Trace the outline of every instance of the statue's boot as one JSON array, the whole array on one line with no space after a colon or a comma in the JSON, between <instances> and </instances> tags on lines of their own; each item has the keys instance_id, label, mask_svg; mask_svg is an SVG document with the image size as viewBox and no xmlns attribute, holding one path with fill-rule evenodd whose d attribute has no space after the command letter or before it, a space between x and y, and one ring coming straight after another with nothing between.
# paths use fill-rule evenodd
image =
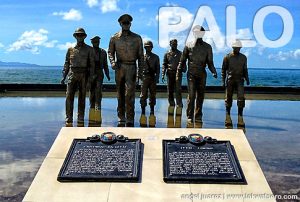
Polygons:
<instances>
[{"instance_id":1,"label":"statue's boot","mask_svg":"<svg viewBox=\"0 0 300 202\"><path fill-rule=\"evenodd\" d=\"M197 117L195 117L195 128L202 128L203 124L202 117L202 112L200 116L197 115Z\"/></svg>"},{"instance_id":2,"label":"statue's boot","mask_svg":"<svg viewBox=\"0 0 300 202\"><path fill-rule=\"evenodd\" d=\"M192 119L188 119L187 122L187 128L194 128L194 121Z\"/></svg>"},{"instance_id":3,"label":"statue's boot","mask_svg":"<svg viewBox=\"0 0 300 202\"><path fill-rule=\"evenodd\" d=\"M172 115L173 116L174 115L174 111L175 107L171 105L168 107L168 115Z\"/></svg>"},{"instance_id":4,"label":"statue's boot","mask_svg":"<svg viewBox=\"0 0 300 202\"><path fill-rule=\"evenodd\" d=\"M176 116L180 115L181 117L182 113L182 107L178 106L176 108Z\"/></svg>"},{"instance_id":5,"label":"statue's boot","mask_svg":"<svg viewBox=\"0 0 300 202\"><path fill-rule=\"evenodd\" d=\"M228 114L226 114L225 124L225 128L228 129L232 129L233 127L231 116Z\"/></svg>"},{"instance_id":6,"label":"statue's boot","mask_svg":"<svg viewBox=\"0 0 300 202\"><path fill-rule=\"evenodd\" d=\"M203 127L203 123L202 118L200 119L196 119L195 122L195 128L202 128Z\"/></svg>"},{"instance_id":7,"label":"statue's boot","mask_svg":"<svg viewBox=\"0 0 300 202\"><path fill-rule=\"evenodd\" d=\"M168 112L167 127L170 128L174 128L174 111L175 107L171 105L170 104L168 108Z\"/></svg>"},{"instance_id":8,"label":"statue's boot","mask_svg":"<svg viewBox=\"0 0 300 202\"><path fill-rule=\"evenodd\" d=\"M155 127L156 123L156 116L154 114L150 114L149 119L149 127Z\"/></svg>"},{"instance_id":9,"label":"statue's boot","mask_svg":"<svg viewBox=\"0 0 300 202\"><path fill-rule=\"evenodd\" d=\"M73 122L66 122L65 125L67 127L73 127Z\"/></svg>"},{"instance_id":10,"label":"statue's boot","mask_svg":"<svg viewBox=\"0 0 300 202\"><path fill-rule=\"evenodd\" d=\"M88 126L91 127L89 126L94 126L95 122L95 108L90 108L89 111L89 122Z\"/></svg>"},{"instance_id":11,"label":"statue's boot","mask_svg":"<svg viewBox=\"0 0 300 202\"><path fill-rule=\"evenodd\" d=\"M119 116L118 121L117 127L125 127L126 123L126 119L124 117L120 118Z\"/></svg>"},{"instance_id":12,"label":"statue's boot","mask_svg":"<svg viewBox=\"0 0 300 202\"><path fill-rule=\"evenodd\" d=\"M178 106L177 105L176 109L175 124L176 129L177 128L181 128L181 124L182 120L181 117L182 119L182 107Z\"/></svg>"},{"instance_id":13,"label":"statue's boot","mask_svg":"<svg viewBox=\"0 0 300 202\"><path fill-rule=\"evenodd\" d=\"M172 115L168 115L167 122L167 127L170 128L174 128L174 116Z\"/></svg>"},{"instance_id":14,"label":"statue's boot","mask_svg":"<svg viewBox=\"0 0 300 202\"><path fill-rule=\"evenodd\" d=\"M238 119L237 128L242 129L246 128L245 127L245 124L243 118L243 116L239 115L238 114Z\"/></svg>"},{"instance_id":15,"label":"statue's boot","mask_svg":"<svg viewBox=\"0 0 300 202\"><path fill-rule=\"evenodd\" d=\"M95 121L95 125L99 126L100 124L100 127L102 122L101 109L95 109L94 114L95 118L94 119Z\"/></svg>"},{"instance_id":16,"label":"statue's boot","mask_svg":"<svg viewBox=\"0 0 300 202\"><path fill-rule=\"evenodd\" d=\"M141 114L140 121L140 126L143 127L147 127L147 116L146 118L145 114Z\"/></svg>"},{"instance_id":17,"label":"statue's boot","mask_svg":"<svg viewBox=\"0 0 300 202\"><path fill-rule=\"evenodd\" d=\"M77 127L84 127L84 121L82 120L78 120L77 123Z\"/></svg>"}]
</instances>

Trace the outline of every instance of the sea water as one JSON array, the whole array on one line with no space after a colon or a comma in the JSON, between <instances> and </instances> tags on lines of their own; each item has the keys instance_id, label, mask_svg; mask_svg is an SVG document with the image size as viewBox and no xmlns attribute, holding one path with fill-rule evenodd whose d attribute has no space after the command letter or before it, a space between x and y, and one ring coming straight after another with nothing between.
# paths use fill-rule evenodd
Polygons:
<instances>
[{"instance_id":1,"label":"sea water","mask_svg":"<svg viewBox=\"0 0 300 202\"><path fill-rule=\"evenodd\" d=\"M62 77L62 67L52 66L42 66L38 67L0 67L0 84L7 83L23 83L46 84L59 84ZM281 69L259 68L254 68L252 69L248 69L251 86L277 86L300 87L300 69ZM208 75L207 78L207 86L218 86L222 85L221 73L221 69L217 69L218 75L218 79L213 78L211 74L207 68ZM110 75L111 79L109 82L106 77L103 82L105 83L115 84L115 75L114 71L110 67ZM184 74L182 84L187 86L186 74ZM161 74L160 77L160 84L163 84L161 80Z\"/></svg>"}]
</instances>

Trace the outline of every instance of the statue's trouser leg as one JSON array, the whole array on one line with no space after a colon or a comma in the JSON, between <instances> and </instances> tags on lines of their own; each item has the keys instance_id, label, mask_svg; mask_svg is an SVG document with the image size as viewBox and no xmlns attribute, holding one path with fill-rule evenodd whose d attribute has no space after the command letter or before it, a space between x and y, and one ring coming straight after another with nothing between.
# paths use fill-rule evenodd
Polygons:
<instances>
[{"instance_id":1,"label":"statue's trouser leg","mask_svg":"<svg viewBox=\"0 0 300 202\"><path fill-rule=\"evenodd\" d=\"M78 78L78 87L79 91L78 98L78 117L77 121L80 122L84 122L85 105L86 93L86 77L85 73L81 73Z\"/></svg>"},{"instance_id":2,"label":"statue's trouser leg","mask_svg":"<svg viewBox=\"0 0 300 202\"><path fill-rule=\"evenodd\" d=\"M149 78L143 78L142 84L141 87L140 102L140 103L142 110L142 114L145 114L145 109L147 105L148 93L148 91L150 83L149 84L150 80Z\"/></svg>"},{"instance_id":3,"label":"statue's trouser leg","mask_svg":"<svg viewBox=\"0 0 300 202\"><path fill-rule=\"evenodd\" d=\"M150 106L150 114L154 114L154 107L156 104L156 83L155 79L152 79L150 82L149 90L150 92L149 104Z\"/></svg>"},{"instance_id":4,"label":"statue's trouser leg","mask_svg":"<svg viewBox=\"0 0 300 202\"><path fill-rule=\"evenodd\" d=\"M189 74L187 75L188 85L188 90L187 105L187 109L186 114L187 112L187 118L191 120L194 120L194 109L195 105L196 91L196 81L193 75Z\"/></svg>"},{"instance_id":5,"label":"statue's trouser leg","mask_svg":"<svg viewBox=\"0 0 300 202\"><path fill-rule=\"evenodd\" d=\"M68 123L72 123L73 121L73 117L74 99L75 93L77 89L77 84L76 77L75 79L73 75L72 76L71 78L68 78L67 86L66 99L66 105L65 103L66 111L66 122Z\"/></svg>"},{"instance_id":6,"label":"statue's trouser leg","mask_svg":"<svg viewBox=\"0 0 300 202\"><path fill-rule=\"evenodd\" d=\"M238 115L243 116L243 108L245 107L245 103L244 88L244 81L240 81L238 82L237 83L237 101L238 111Z\"/></svg>"},{"instance_id":7,"label":"statue's trouser leg","mask_svg":"<svg viewBox=\"0 0 300 202\"><path fill-rule=\"evenodd\" d=\"M134 120L135 112L134 110L135 106L135 97L136 79L136 65L124 65L125 73L125 91L126 117L126 124L129 125L134 124Z\"/></svg>"},{"instance_id":8,"label":"statue's trouser leg","mask_svg":"<svg viewBox=\"0 0 300 202\"><path fill-rule=\"evenodd\" d=\"M232 101L234 86L234 82L230 81L227 81L227 84L225 92L225 104L227 113L229 110L229 115L230 113L230 108L231 110L233 99Z\"/></svg>"},{"instance_id":9,"label":"statue's trouser leg","mask_svg":"<svg viewBox=\"0 0 300 202\"><path fill-rule=\"evenodd\" d=\"M126 69L122 67L119 67L115 72L115 78L117 94L118 105L117 108L117 113L119 121L120 122L125 122L125 73Z\"/></svg>"},{"instance_id":10,"label":"statue's trouser leg","mask_svg":"<svg viewBox=\"0 0 300 202\"><path fill-rule=\"evenodd\" d=\"M176 103L178 107L183 107L182 100L182 92L181 94L182 88L181 90L182 82L182 73L180 73L179 73L177 78L176 76L176 87L175 91Z\"/></svg>"},{"instance_id":11,"label":"statue's trouser leg","mask_svg":"<svg viewBox=\"0 0 300 202\"><path fill-rule=\"evenodd\" d=\"M196 123L197 121L202 122L202 115L203 115L202 111L204 99L205 93L206 81L207 75L205 70L204 72L202 72L200 77L196 79L196 90L197 94L196 103L195 118Z\"/></svg>"},{"instance_id":12,"label":"statue's trouser leg","mask_svg":"<svg viewBox=\"0 0 300 202\"><path fill-rule=\"evenodd\" d=\"M90 108L95 108L96 96L96 90L97 92L96 87L96 80L92 81L90 85L89 100L90 104Z\"/></svg>"},{"instance_id":13,"label":"statue's trouser leg","mask_svg":"<svg viewBox=\"0 0 300 202\"><path fill-rule=\"evenodd\" d=\"M167 74L167 79L168 93L168 97L169 105L171 106L175 106L174 97L174 92L176 85L176 71L168 71Z\"/></svg>"},{"instance_id":14,"label":"statue's trouser leg","mask_svg":"<svg viewBox=\"0 0 300 202\"><path fill-rule=\"evenodd\" d=\"M96 109L101 110L102 94L103 78L104 77L99 77L98 79L97 77L96 84L95 100L95 107Z\"/></svg>"}]
</instances>

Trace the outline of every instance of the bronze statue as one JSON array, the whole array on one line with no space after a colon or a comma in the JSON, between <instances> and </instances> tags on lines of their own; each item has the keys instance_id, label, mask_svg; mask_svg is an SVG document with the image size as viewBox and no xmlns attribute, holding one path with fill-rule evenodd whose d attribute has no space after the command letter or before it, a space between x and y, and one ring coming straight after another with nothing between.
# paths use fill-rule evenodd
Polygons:
<instances>
[{"instance_id":1,"label":"bronze statue","mask_svg":"<svg viewBox=\"0 0 300 202\"><path fill-rule=\"evenodd\" d=\"M193 32L195 39L195 41L186 45L183 51L178 68L179 73L183 68L183 66L188 59L188 69L187 73L188 87L187 110L187 116L188 120L187 123L188 127L193 127L195 120L195 125L199 125L199 127L202 127L202 109L203 105L207 74L206 71L206 64L212 73L213 77L217 78L217 73L213 61L213 57L212 48L210 44L204 42L202 38L205 32L204 27L197 25L193 28ZM196 110L195 107L195 99L196 101ZM193 114L195 109L195 115Z\"/></svg>"},{"instance_id":2,"label":"bronze statue","mask_svg":"<svg viewBox=\"0 0 300 202\"><path fill-rule=\"evenodd\" d=\"M140 119L140 124L143 128L147 126L147 118L145 114L147 102L148 94L148 90L150 94L149 102L150 108L149 124L149 127L155 127L156 122L156 118L154 114L154 108L156 104L156 83L159 83L160 65L159 57L156 54L152 53L153 45L152 41L147 41L144 43L144 47L146 51L144 58L145 64L144 69L142 72L142 83L141 88L140 101L142 112Z\"/></svg>"},{"instance_id":3,"label":"bronze statue","mask_svg":"<svg viewBox=\"0 0 300 202\"><path fill-rule=\"evenodd\" d=\"M101 112L102 90L102 86L104 77L104 73L110 82L109 70L108 67L107 58L107 54L105 50L99 47L101 38L98 36L96 36L90 39L93 46L94 53L95 59L95 65L94 74L91 80L89 88L90 88L90 97L89 95L90 102L89 121L89 125L94 125L92 124L99 126L100 123L100 126L102 121Z\"/></svg>"},{"instance_id":4,"label":"bronze statue","mask_svg":"<svg viewBox=\"0 0 300 202\"><path fill-rule=\"evenodd\" d=\"M222 71L222 78L223 86L226 87L226 97L225 99L226 111L225 128L233 128L232 121L230 116L230 112L232 105L232 100L233 92L236 87L237 91L237 95L238 115L238 125L237 123L238 128L245 128L245 124L243 118L243 108L245 107L244 84L245 79L248 86L250 83L248 75L247 62L247 58L244 54L240 53L240 51L242 44L240 40L237 40L232 44L233 52L226 55L223 60Z\"/></svg>"},{"instance_id":5,"label":"bronze statue","mask_svg":"<svg viewBox=\"0 0 300 202\"><path fill-rule=\"evenodd\" d=\"M86 86L87 82L94 74L93 72L95 64L93 51L91 47L84 43L84 39L88 36L83 28L77 28L73 35L77 39L77 44L73 47L68 49L66 56L63 72L63 77L60 83L64 84L66 77L68 76L67 84L66 101L66 126L73 126L73 114L74 96L77 89L79 90L78 103L78 116L77 120L78 126L84 126L85 97L86 99Z\"/></svg>"},{"instance_id":6,"label":"bronze statue","mask_svg":"<svg viewBox=\"0 0 300 202\"><path fill-rule=\"evenodd\" d=\"M144 59L142 39L139 35L134 33L130 31L131 23L133 19L130 15L126 14L119 17L118 21L122 29L111 37L109 45L108 54L111 65L116 74L115 76L117 92L118 102L117 113L118 111L118 126L125 126L132 127L134 126L134 119L135 93L136 81L138 81L141 76L141 71L144 65ZM138 61L138 79L137 76L137 68L136 61ZM126 117L124 116L126 111Z\"/></svg>"},{"instance_id":7,"label":"bronze statue","mask_svg":"<svg viewBox=\"0 0 300 202\"><path fill-rule=\"evenodd\" d=\"M169 104L168 112L169 114L173 113L175 104L174 99L174 90L175 92L176 103L177 107L176 112L181 114L182 106L183 108L181 90L182 76L182 72L186 72L186 68L185 64L181 65L184 67L178 72L176 79L177 68L181 58L182 52L177 49L178 44L176 39L172 39L171 41L170 39L170 45L171 49L164 55L162 70L162 82L166 81L165 80L165 75L167 75L168 98Z\"/></svg>"}]
</instances>

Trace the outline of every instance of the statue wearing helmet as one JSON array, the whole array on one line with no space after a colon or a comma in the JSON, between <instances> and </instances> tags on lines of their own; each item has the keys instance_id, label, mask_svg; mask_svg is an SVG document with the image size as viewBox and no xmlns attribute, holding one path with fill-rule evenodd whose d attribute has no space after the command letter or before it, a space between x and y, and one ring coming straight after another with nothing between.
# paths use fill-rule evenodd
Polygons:
<instances>
[{"instance_id":1,"label":"statue wearing helmet","mask_svg":"<svg viewBox=\"0 0 300 202\"><path fill-rule=\"evenodd\" d=\"M86 86L87 82L93 75L94 66L95 66L94 60L94 56L93 51L91 47L84 43L84 39L86 38L87 34L83 28L79 28L75 30L73 36L77 39L77 44L73 47L69 48L67 52L63 72L63 77L60 83L64 84L66 77L68 77L67 81L66 104L66 126L73 126L73 111L75 91L79 90L78 101L78 116L77 120L78 126L83 126L84 124L85 101L86 95Z\"/></svg>"},{"instance_id":2,"label":"statue wearing helmet","mask_svg":"<svg viewBox=\"0 0 300 202\"><path fill-rule=\"evenodd\" d=\"M245 124L243 120L243 108L245 107L244 84L245 79L248 85L250 85L248 74L247 63L247 58L244 54L240 53L240 51L242 44L240 40L237 40L232 44L233 52L226 55L223 60L222 71L222 77L223 87L227 86L226 87L226 97L225 99L226 111L225 128L233 128L232 121L230 116L230 112L232 104L232 97L235 88L237 90L237 94L238 116L238 125L237 123L238 128L244 128Z\"/></svg>"},{"instance_id":3,"label":"statue wearing helmet","mask_svg":"<svg viewBox=\"0 0 300 202\"><path fill-rule=\"evenodd\" d=\"M147 41L144 43L144 47L146 52L144 56L145 65L143 70L142 73L142 83L141 88L140 101L142 112L140 119L140 124L143 128L147 126L147 118L145 114L145 109L147 104L148 92L149 90L149 96L150 94L149 100L150 110L149 123L149 127L155 127L156 122L156 118L154 114L154 107L156 104L156 83L160 82L159 81L160 65L159 57L156 54L152 53L153 45L152 41Z\"/></svg>"}]
</instances>

